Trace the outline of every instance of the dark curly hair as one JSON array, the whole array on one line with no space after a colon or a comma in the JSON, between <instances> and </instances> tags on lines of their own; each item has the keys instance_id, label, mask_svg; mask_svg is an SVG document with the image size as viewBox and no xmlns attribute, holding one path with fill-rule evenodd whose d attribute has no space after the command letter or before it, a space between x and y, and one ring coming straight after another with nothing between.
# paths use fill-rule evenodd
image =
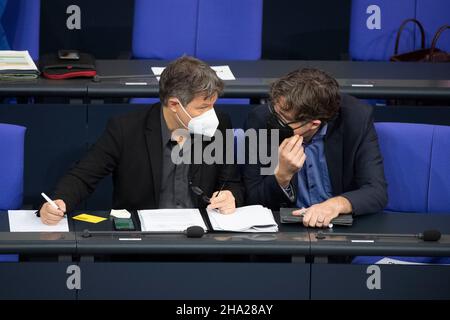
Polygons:
<instances>
[{"instance_id":1,"label":"dark curly hair","mask_svg":"<svg viewBox=\"0 0 450 320\"><path fill-rule=\"evenodd\" d=\"M284 103L279 105L281 109L293 115L298 122L313 120L317 119L326 122L333 118L338 112L340 107L340 100L339 85L335 78L320 70L309 68L304 68L293 71L274 82L271 86L270 91L270 99L273 105L279 103L281 99L285 99Z\"/></svg>"}]
</instances>

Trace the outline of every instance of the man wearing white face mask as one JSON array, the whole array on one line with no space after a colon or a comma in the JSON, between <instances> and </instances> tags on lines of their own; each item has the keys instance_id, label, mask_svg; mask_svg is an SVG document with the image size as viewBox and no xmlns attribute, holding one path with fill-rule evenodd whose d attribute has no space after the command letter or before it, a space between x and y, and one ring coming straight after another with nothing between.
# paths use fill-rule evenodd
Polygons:
<instances>
[{"instance_id":1,"label":"man wearing white face mask","mask_svg":"<svg viewBox=\"0 0 450 320\"><path fill-rule=\"evenodd\" d=\"M38 213L45 224L57 224L66 212L74 210L78 204L91 194L100 180L109 174L113 174L114 190L112 208L122 209L179 208L197 208L206 207L219 210L223 214L233 213L236 207L243 204L244 196L239 174L234 165L197 163L187 163L175 164L171 157L173 149L177 144L182 145L187 141L182 135L172 136L174 132L184 129L193 136L201 135L210 138L219 130L225 138L225 130L232 127L228 116L215 112L213 106L223 89L223 83L206 63L191 57L182 57L169 64L162 73L159 85L160 102L147 109L111 118L104 133L88 153L58 184L52 195L60 209L54 209L48 202L43 205ZM203 141L203 148L211 142ZM226 153L224 142L224 158Z\"/></svg>"}]
</instances>

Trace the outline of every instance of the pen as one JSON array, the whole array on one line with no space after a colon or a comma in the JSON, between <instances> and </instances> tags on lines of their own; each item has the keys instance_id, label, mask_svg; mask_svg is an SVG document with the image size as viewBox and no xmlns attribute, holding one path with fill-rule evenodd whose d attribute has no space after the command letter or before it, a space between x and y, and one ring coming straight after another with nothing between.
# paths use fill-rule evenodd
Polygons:
<instances>
[{"instance_id":1,"label":"pen","mask_svg":"<svg viewBox=\"0 0 450 320\"><path fill-rule=\"evenodd\" d=\"M222 184L222 185L219 191L216 196L217 197L218 197L220 193L223 189L226 183L226 182L225 180Z\"/></svg>"},{"instance_id":2,"label":"pen","mask_svg":"<svg viewBox=\"0 0 450 320\"><path fill-rule=\"evenodd\" d=\"M50 199L45 193L41 193L42 197L56 209L60 210L61 211L62 211L53 200Z\"/></svg>"}]
</instances>

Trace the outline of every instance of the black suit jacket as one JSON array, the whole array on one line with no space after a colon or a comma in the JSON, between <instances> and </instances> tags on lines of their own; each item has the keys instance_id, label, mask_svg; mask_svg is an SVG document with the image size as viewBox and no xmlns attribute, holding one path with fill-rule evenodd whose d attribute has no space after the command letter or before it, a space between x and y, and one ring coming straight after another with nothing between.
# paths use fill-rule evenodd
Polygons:
<instances>
[{"instance_id":1,"label":"black suit jacket","mask_svg":"<svg viewBox=\"0 0 450 320\"><path fill-rule=\"evenodd\" d=\"M55 199L61 199L65 201L68 212L73 210L77 205L92 193L100 180L109 174L113 174L113 208L140 209L158 208L161 183L162 162L161 111L162 106L158 103L147 109L130 113L110 119L105 131L83 159L78 162L59 182L53 195ZM238 171L234 165L206 164L191 164L189 172L189 183L202 189L206 195L210 196L221 187L223 182L227 181L223 190L230 190L235 197L237 206L242 206L244 198L244 192ZM224 132L226 128L231 128L231 123L228 116L217 112L219 123L218 130ZM203 207L207 205L193 194L193 200L197 207Z\"/></svg>"},{"instance_id":2,"label":"black suit jacket","mask_svg":"<svg viewBox=\"0 0 450 320\"><path fill-rule=\"evenodd\" d=\"M352 96L342 95L340 111L336 117L329 122L327 133L324 140L325 155L334 196L342 196L348 199L352 205L354 214L361 214L379 212L387 205L387 185L385 181L383 163L379 148L377 136L373 123L373 109ZM290 207L295 206L283 192L277 182L274 175L266 176L260 176L260 165L245 165L244 170L244 180L247 192L247 203L252 204L262 204L274 209L281 207ZM258 129L265 128L269 114L268 106L257 106L249 115L245 127ZM297 190L297 175L295 175L291 182L295 190Z\"/></svg>"}]
</instances>

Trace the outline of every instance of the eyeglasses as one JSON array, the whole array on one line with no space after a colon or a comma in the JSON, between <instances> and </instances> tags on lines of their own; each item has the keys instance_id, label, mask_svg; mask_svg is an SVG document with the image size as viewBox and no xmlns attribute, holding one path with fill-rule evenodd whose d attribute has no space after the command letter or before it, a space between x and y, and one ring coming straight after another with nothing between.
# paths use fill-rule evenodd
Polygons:
<instances>
[{"instance_id":1,"label":"eyeglasses","mask_svg":"<svg viewBox=\"0 0 450 320\"><path fill-rule=\"evenodd\" d=\"M294 128L292 128L292 130L296 130L304 126L310 122L311 121L305 120L297 120L288 122L284 120L284 118L277 112L275 110L272 104L270 103L267 105L269 106L269 110L273 116L274 116L278 123L281 127L286 127L296 123L303 122L302 124Z\"/></svg>"},{"instance_id":2,"label":"eyeglasses","mask_svg":"<svg viewBox=\"0 0 450 320\"><path fill-rule=\"evenodd\" d=\"M211 202L209 197L205 195L204 191L200 188L196 186L191 186L191 189L196 195L201 197L201 198L204 202L209 204Z\"/></svg>"}]
</instances>

